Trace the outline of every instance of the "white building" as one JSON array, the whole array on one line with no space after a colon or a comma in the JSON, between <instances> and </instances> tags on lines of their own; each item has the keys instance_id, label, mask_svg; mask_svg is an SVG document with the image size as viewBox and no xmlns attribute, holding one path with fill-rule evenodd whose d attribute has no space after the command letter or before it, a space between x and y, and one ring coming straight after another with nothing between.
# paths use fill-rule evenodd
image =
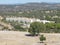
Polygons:
<instances>
[{"instance_id":1,"label":"white building","mask_svg":"<svg viewBox=\"0 0 60 45\"><path fill-rule=\"evenodd\" d=\"M13 21L22 22L20 21L25 22L27 22L32 23L30 22L40 21L40 19L31 18L21 17L6 17L6 21Z\"/></svg>"},{"instance_id":2,"label":"white building","mask_svg":"<svg viewBox=\"0 0 60 45\"><path fill-rule=\"evenodd\" d=\"M12 23L12 21L16 22L14 21L19 22L23 22L24 26L25 26L29 27L30 25L30 23L35 22L41 22L45 24L46 23L52 23L50 22L54 23L54 21L50 21L37 19L36 18L32 18L20 17L6 17L6 21L11 21ZM27 24L26 25L26 23L27 23Z\"/></svg>"},{"instance_id":3,"label":"white building","mask_svg":"<svg viewBox=\"0 0 60 45\"><path fill-rule=\"evenodd\" d=\"M22 22L20 21L25 22L31 23L34 22L41 22L45 24L46 23L54 22L55 21L50 21L37 19L36 18L32 18L20 17L6 17L6 21L13 21Z\"/></svg>"},{"instance_id":4,"label":"white building","mask_svg":"<svg viewBox=\"0 0 60 45\"><path fill-rule=\"evenodd\" d=\"M49 23L56 23L54 21L50 21L44 20L40 20L40 22L44 23L42 24Z\"/></svg>"}]
</instances>

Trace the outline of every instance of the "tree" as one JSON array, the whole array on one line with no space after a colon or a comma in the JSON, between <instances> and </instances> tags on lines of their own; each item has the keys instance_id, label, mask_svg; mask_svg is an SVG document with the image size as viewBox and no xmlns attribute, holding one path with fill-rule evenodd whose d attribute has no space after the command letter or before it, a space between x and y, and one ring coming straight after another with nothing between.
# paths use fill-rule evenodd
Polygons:
<instances>
[{"instance_id":1,"label":"tree","mask_svg":"<svg viewBox=\"0 0 60 45\"><path fill-rule=\"evenodd\" d=\"M22 25L14 25L15 30L20 31L27 31L22 27L20 26Z\"/></svg>"},{"instance_id":2,"label":"tree","mask_svg":"<svg viewBox=\"0 0 60 45\"><path fill-rule=\"evenodd\" d=\"M39 38L42 43L44 43L42 42L46 40L46 36L45 38L42 34Z\"/></svg>"},{"instance_id":3,"label":"tree","mask_svg":"<svg viewBox=\"0 0 60 45\"><path fill-rule=\"evenodd\" d=\"M30 33L34 36L37 34L38 36L41 30L42 32L43 26L43 24L39 22L34 22L30 24L30 27L28 31Z\"/></svg>"},{"instance_id":4,"label":"tree","mask_svg":"<svg viewBox=\"0 0 60 45\"><path fill-rule=\"evenodd\" d=\"M54 32L55 28L54 30L55 26L55 23L47 23L45 24L46 28L46 31L44 32L51 33L49 32Z\"/></svg>"}]
</instances>

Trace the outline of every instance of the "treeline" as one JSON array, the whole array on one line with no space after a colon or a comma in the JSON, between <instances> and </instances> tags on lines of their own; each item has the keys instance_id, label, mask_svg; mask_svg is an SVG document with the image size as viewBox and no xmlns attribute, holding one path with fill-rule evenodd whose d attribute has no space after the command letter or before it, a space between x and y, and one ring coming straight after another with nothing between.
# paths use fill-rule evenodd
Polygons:
<instances>
[{"instance_id":1,"label":"treeline","mask_svg":"<svg viewBox=\"0 0 60 45\"><path fill-rule=\"evenodd\" d=\"M60 23L47 23L45 24L44 25L44 31L43 32L51 33L55 32L53 33L60 33Z\"/></svg>"},{"instance_id":2,"label":"treeline","mask_svg":"<svg viewBox=\"0 0 60 45\"><path fill-rule=\"evenodd\" d=\"M45 24L37 22L35 22L31 24L29 29L28 32L33 33L33 32L40 33L60 33L60 23L47 23Z\"/></svg>"}]
</instances>

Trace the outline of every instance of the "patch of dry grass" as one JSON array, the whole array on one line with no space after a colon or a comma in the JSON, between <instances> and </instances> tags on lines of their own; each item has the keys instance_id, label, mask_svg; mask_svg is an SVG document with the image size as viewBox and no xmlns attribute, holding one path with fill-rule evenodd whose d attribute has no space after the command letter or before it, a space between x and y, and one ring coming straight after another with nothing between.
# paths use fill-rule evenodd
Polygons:
<instances>
[{"instance_id":1,"label":"patch of dry grass","mask_svg":"<svg viewBox=\"0 0 60 45\"><path fill-rule=\"evenodd\" d=\"M10 31L0 31L0 45L31 45L36 42L37 42L38 37L30 37L24 35L29 33L25 32L22 32Z\"/></svg>"},{"instance_id":2,"label":"patch of dry grass","mask_svg":"<svg viewBox=\"0 0 60 45\"><path fill-rule=\"evenodd\" d=\"M43 45L41 44L35 44L39 42L39 37L37 37L25 36L25 34L29 34L27 32L23 32L13 31L0 31L0 45ZM43 34L47 39L45 43L47 43L47 45L60 45L60 34L58 32L57 34L51 33L40 33Z\"/></svg>"}]
</instances>

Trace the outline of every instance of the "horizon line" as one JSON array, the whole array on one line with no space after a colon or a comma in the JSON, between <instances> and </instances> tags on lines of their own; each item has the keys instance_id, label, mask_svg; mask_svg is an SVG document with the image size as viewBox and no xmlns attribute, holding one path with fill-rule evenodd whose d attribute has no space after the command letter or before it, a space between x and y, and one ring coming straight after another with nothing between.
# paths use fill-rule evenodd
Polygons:
<instances>
[{"instance_id":1,"label":"horizon line","mask_svg":"<svg viewBox=\"0 0 60 45\"><path fill-rule=\"evenodd\" d=\"M60 3L60 2L28 2L24 3L9 3L10 4L6 3L0 3L0 5L14 5L15 4L15 5L19 4L23 4L34 3L48 3L49 4Z\"/></svg>"}]
</instances>

